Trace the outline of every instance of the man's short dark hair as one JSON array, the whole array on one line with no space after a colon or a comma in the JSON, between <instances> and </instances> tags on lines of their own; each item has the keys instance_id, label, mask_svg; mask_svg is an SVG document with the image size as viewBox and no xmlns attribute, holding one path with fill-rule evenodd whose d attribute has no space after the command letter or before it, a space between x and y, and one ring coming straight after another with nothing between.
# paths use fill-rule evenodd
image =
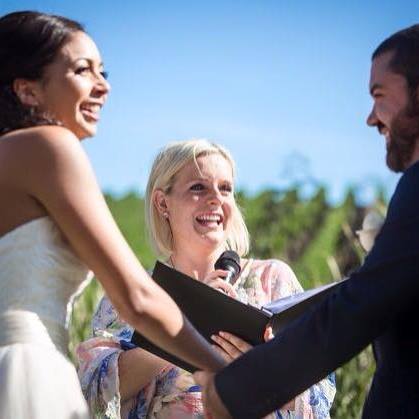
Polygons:
<instances>
[{"instance_id":1,"label":"man's short dark hair","mask_svg":"<svg viewBox=\"0 0 419 419\"><path fill-rule=\"evenodd\" d=\"M405 77L409 88L411 92L416 90L419 85L419 24L417 24L397 32L385 40L377 47L372 56L373 59L387 52L394 52L394 55L390 63L390 68L392 71Z\"/></svg>"}]
</instances>

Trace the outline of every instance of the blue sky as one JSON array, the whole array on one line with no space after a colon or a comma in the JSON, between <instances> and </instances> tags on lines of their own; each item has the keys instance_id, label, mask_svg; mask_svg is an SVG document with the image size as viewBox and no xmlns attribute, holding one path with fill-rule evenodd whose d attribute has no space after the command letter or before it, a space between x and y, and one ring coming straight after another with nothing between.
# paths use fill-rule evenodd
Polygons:
<instances>
[{"instance_id":1,"label":"blue sky","mask_svg":"<svg viewBox=\"0 0 419 419\"><path fill-rule=\"evenodd\" d=\"M86 141L85 145L103 190L121 194L129 190L144 191L149 168L157 150L169 141L199 137L209 138L230 148L238 167L237 185L252 193L268 186L283 187L296 180L314 179L327 185L332 200L339 200L350 184L363 185L361 197L368 201L373 186L381 181L391 193L398 178L385 167L384 139L364 123L372 102L368 94L370 55L378 43L394 32L419 21L419 1L282 1L278 0L228 1L122 1L119 5L114 1L0 0L0 13L29 9L61 14L81 21L100 47L113 90L103 111L98 136Z\"/></svg>"}]
</instances>

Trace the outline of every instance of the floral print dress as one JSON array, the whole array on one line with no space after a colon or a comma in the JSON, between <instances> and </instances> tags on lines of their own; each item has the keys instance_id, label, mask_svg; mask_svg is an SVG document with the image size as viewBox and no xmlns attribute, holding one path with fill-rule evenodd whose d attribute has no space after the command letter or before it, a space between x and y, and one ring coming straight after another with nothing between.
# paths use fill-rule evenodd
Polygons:
<instances>
[{"instance_id":1,"label":"floral print dress","mask_svg":"<svg viewBox=\"0 0 419 419\"><path fill-rule=\"evenodd\" d=\"M122 403L119 392L118 359L120 353L131 348L129 343L134 329L122 321L108 299L104 297L101 301L92 321L93 329L93 337L79 345L77 352L79 363L79 376L84 394L88 402L93 417L111 419L140 419L144 418L155 419L193 419L204 418L201 394L190 373L172 365L165 367L134 397ZM244 264L241 274L233 285L239 300L259 307L276 299L300 292L302 289L294 274L288 265L278 260L257 260L247 259ZM329 412L336 392L334 374L330 374L327 378L314 385L296 398L294 410L278 410L270 414L267 418L299 419L306 418L329 418ZM278 376L278 380L284 379Z\"/></svg>"}]
</instances>

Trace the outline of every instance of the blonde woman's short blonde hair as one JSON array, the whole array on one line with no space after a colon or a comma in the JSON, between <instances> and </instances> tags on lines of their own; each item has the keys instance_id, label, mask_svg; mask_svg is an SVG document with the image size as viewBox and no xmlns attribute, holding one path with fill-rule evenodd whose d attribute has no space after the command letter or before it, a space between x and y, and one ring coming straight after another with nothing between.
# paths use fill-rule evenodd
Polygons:
<instances>
[{"instance_id":1,"label":"blonde woman's short blonde hair","mask_svg":"<svg viewBox=\"0 0 419 419\"><path fill-rule=\"evenodd\" d=\"M186 165L192 161L198 166L197 161L199 157L215 154L219 154L227 160L231 166L233 175L233 181L235 178L235 164L231 155L228 150L221 146L203 139L195 139L191 140L183 141L169 143L159 152L153 163L146 190L145 201L145 213L146 221L151 243L158 256L164 258L169 258L173 250L173 241L171 229L167 220L157 209L154 202L154 191L161 190L167 194L171 191L176 176L182 169ZM241 256L247 255L249 248L249 234L241 212L234 200L231 217L227 233L226 242L226 249L234 250Z\"/></svg>"}]
</instances>

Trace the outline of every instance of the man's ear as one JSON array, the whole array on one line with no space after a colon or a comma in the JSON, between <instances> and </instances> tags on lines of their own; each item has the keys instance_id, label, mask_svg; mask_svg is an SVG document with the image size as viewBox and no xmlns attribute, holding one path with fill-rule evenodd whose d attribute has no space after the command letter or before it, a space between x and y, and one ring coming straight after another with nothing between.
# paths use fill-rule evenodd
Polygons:
<instances>
[{"instance_id":1,"label":"man's ear","mask_svg":"<svg viewBox=\"0 0 419 419\"><path fill-rule=\"evenodd\" d=\"M40 104L39 81L34 81L21 78L16 78L13 82L12 86L15 93L21 102L22 104L33 107L39 106Z\"/></svg>"},{"instance_id":2,"label":"man's ear","mask_svg":"<svg viewBox=\"0 0 419 419\"><path fill-rule=\"evenodd\" d=\"M161 216L165 218L169 218L169 211L167 203L167 195L160 189L156 189L153 193L153 202L157 210Z\"/></svg>"}]
</instances>

